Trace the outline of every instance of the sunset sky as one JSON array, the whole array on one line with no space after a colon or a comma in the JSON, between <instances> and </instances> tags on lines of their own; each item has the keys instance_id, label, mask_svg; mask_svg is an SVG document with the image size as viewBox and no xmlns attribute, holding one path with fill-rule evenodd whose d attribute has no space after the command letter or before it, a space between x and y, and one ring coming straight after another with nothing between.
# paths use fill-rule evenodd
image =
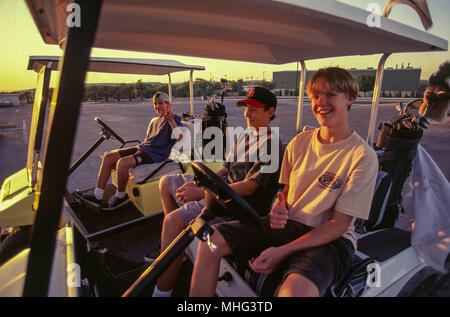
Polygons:
<instances>
[{"instance_id":1,"label":"sunset sky","mask_svg":"<svg viewBox=\"0 0 450 317\"><path fill-rule=\"evenodd\" d=\"M26 70L29 55L61 55L62 51L56 46L44 44L24 1L20 0L0 0L0 38L1 44L0 57L0 92L20 90L34 88L37 77L34 72ZM206 71L194 72L194 78L215 79L226 78L230 80L245 79L259 79L272 80L272 72L284 70L296 70L296 63L281 65L272 65L225 61L177 56L108 50L102 49L93 49L91 56L173 59L186 64L206 66ZM450 60L450 53L448 52L394 54L389 57L386 63L385 67L394 67L403 63L405 67L410 63L412 67L422 68L422 79L427 79L434 72L443 61ZM429 0L428 3L434 24L428 32L450 41L450 0ZM306 62L307 68L312 70L328 66L338 66L346 68L354 67L358 68L377 67L380 55L361 56L323 59ZM108 74L93 73L88 75L87 82L110 82L121 83L136 82L140 79L146 82L153 81L167 82L167 76L155 76ZM409 6L399 5L392 10L390 18L422 30L423 28L419 18ZM369 4L376 3L384 8L385 0L339 0L354 6L366 9ZM188 80L188 72L172 74L172 82L179 82Z\"/></svg>"}]
</instances>

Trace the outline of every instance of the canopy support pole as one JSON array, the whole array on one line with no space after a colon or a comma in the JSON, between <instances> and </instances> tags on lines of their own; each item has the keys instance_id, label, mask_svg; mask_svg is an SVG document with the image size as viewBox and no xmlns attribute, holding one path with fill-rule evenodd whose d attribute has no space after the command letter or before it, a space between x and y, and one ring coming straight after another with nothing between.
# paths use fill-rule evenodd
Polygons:
<instances>
[{"instance_id":1,"label":"canopy support pole","mask_svg":"<svg viewBox=\"0 0 450 317\"><path fill-rule=\"evenodd\" d=\"M380 59L378 66L372 100L371 113L370 117L368 133L366 141L369 145L373 146L373 142L375 130L375 126L377 122L378 107L382 85L383 78L384 72L384 66L387 59L392 53L384 53Z\"/></svg>"},{"instance_id":2,"label":"canopy support pole","mask_svg":"<svg viewBox=\"0 0 450 317\"><path fill-rule=\"evenodd\" d=\"M168 77L168 90L169 100L171 104L172 102L172 89L171 76L169 72Z\"/></svg>"},{"instance_id":3,"label":"canopy support pole","mask_svg":"<svg viewBox=\"0 0 450 317\"><path fill-rule=\"evenodd\" d=\"M297 133L301 132L302 126L302 121L304 102L304 96L306 84L306 75L307 71L305 62L302 59L300 62L302 68L300 76L299 89L298 107L297 112L296 131Z\"/></svg>"},{"instance_id":4,"label":"canopy support pole","mask_svg":"<svg viewBox=\"0 0 450 317\"><path fill-rule=\"evenodd\" d=\"M42 179L37 183L36 196L33 209L37 211L33 228L23 292L24 297L32 296L43 297L48 295L49 284L58 227L61 217L61 212L70 162L81 105L85 79L88 68L91 49L94 42L102 4L102 0L77 0L83 13L81 17L81 27L69 27L67 40L64 44L64 57L59 66L60 74L58 85L54 92L49 121L49 127L43 164Z\"/></svg>"},{"instance_id":5,"label":"canopy support pole","mask_svg":"<svg viewBox=\"0 0 450 317\"><path fill-rule=\"evenodd\" d=\"M190 70L189 86L190 98L190 113L193 117L194 115L194 111L193 94L193 70Z\"/></svg>"}]
</instances>

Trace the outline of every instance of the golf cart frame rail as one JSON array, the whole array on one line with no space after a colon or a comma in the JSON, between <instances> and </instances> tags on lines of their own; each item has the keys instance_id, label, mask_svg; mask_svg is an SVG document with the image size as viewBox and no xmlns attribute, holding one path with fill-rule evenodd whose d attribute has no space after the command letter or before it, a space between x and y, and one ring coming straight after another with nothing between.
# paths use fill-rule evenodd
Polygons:
<instances>
[{"instance_id":1,"label":"golf cart frame rail","mask_svg":"<svg viewBox=\"0 0 450 317\"><path fill-rule=\"evenodd\" d=\"M287 0L270 1L262 0L258 2L259 10L253 10L256 19L249 20L247 6L255 6L254 0L244 4L236 0L231 1L217 19L193 19L183 10L188 4L183 1L174 1L168 5L166 1L154 1L151 5L156 11L167 6L180 7L178 12L168 10L162 18L177 17L181 19L174 27L191 42L180 44L173 29L162 35L167 37L166 46L152 39L144 41L135 38L108 44L112 40L106 36L112 22L117 26L117 21L109 20L102 15L102 7L108 2L107 13L111 14L114 7L120 5L120 1L82 0L75 1L81 8L81 28L68 28L67 41L65 37L67 29L66 23L53 23L57 20L61 22L61 15L57 15L56 2L42 0L26 1L45 43L64 45L64 58L61 68L61 76L53 102L42 177L39 187L46 189L36 196L36 220L34 226L24 292L23 296L46 296L58 221L59 220L67 173L78 118L85 75L88 68L90 49L96 47L136 50L152 52L175 54L182 50L184 55L212 58L279 64L297 61L302 63L297 121L297 131L301 128L306 69L305 60L329 57L329 50L336 49L334 56L385 53L383 62L379 64L377 82L381 83L384 62L389 53L447 50L447 42L437 37L382 17L383 28L369 28L365 23L367 15L366 11L333 1L313 1L300 0L295 3ZM359 35L356 39L350 39L355 45L354 49L345 44L346 39L341 36L342 43L323 43L331 46L325 51L317 39L329 39L329 31L321 29L322 24L341 35L345 33ZM223 9L223 4L216 1L196 2L189 12L196 9L202 14L209 12L216 14ZM304 24L311 23L310 27L302 32L297 30L301 25L291 25L292 30L275 23L274 19L285 16L287 23L297 15L305 17ZM372 104L371 127L373 131L379 94ZM218 29L224 38L209 46L205 45L205 39L216 39ZM272 17L262 29L258 27L268 11ZM226 35L228 29L236 31L236 26L242 24L247 28L243 31ZM210 29L204 26L199 29L197 23L217 23ZM369 37L373 43L359 43L359 38ZM232 11L238 4L244 16ZM131 8L138 4L138 0L126 2ZM189 29L181 28L190 22L195 26ZM281 39L285 47L272 38ZM49 23L53 13L57 19ZM238 33L236 43L231 40ZM238 48L231 52L224 48ZM267 31L271 36L261 37ZM307 48L314 43L315 50ZM228 14L231 19L222 21ZM148 24L153 20L147 16ZM65 135L64 141L59 135ZM130 10L122 14L130 14ZM192 37L196 31L198 36Z\"/></svg>"}]
</instances>

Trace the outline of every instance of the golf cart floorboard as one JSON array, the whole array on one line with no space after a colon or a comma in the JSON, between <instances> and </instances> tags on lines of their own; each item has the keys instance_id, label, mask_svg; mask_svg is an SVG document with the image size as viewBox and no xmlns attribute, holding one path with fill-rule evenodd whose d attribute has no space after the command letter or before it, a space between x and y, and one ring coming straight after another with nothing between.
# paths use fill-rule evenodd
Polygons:
<instances>
[{"instance_id":1,"label":"golf cart floorboard","mask_svg":"<svg viewBox=\"0 0 450 317\"><path fill-rule=\"evenodd\" d=\"M78 199L75 194L66 193L66 199L70 205L73 211L83 227L85 228L88 234L92 234L133 220L143 217L142 213L130 202L114 211L104 211L91 205L85 203ZM114 185L108 184L105 190L104 196L106 201L110 197L115 193L116 189ZM86 192L91 191L94 189L92 188L80 192Z\"/></svg>"},{"instance_id":2,"label":"golf cart floorboard","mask_svg":"<svg viewBox=\"0 0 450 317\"><path fill-rule=\"evenodd\" d=\"M160 245L160 237L163 217L161 216L154 219L140 223L126 230L115 232L100 239L91 242L95 249L107 249L105 261L111 273L115 277L144 266L149 266L144 262L144 257L149 253L157 249Z\"/></svg>"},{"instance_id":3,"label":"golf cart floorboard","mask_svg":"<svg viewBox=\"0 0 450 317\"><path fill-rule=\"evenodd\" d=\"M160 238L163 219L163 214L159 213L149 217L145 217L138 211L134 205L130 202L116 210L107 212L83 203L78 200L75 195L66 193L66 198L69 203L72 210L76 217L72 217L76 227L83 227L87 233L79 230L82 235L94 249L101 250L107 270L114 279L120 279L127 275L134 275L149 266L144 260L145 255L157 249L160 245ZM105 197L111 196L115 191L115 187L109 184L105 190ZM113 230L108 231L111 227Z\"/></svg>"}]
</instances>

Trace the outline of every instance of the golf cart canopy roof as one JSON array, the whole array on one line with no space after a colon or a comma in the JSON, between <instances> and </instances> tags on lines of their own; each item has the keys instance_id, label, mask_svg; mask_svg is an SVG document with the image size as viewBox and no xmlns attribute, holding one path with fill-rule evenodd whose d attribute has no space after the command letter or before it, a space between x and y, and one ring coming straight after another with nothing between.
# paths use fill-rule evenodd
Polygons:
<instances>
[{"instance_id":1,"label":"golf cart canopy roof","mask_svg":"<svg viewBox=\"0 0 450 317\"><path fill-rule=\"evenodd\" d=\"M172 60L159 60L147 59L125 58L115 58L95 57L91 57L88 71L93 72L118 73L127 74L161 75L165 75L176 72L194 70L205 70L205 67L188 65ZM60 57L54 56L30 56L28 66L28 70L32 70L39 72L44 65L54 70L58 69Z\"/></svg>"},{"instance_id":2,"label":"golf cart canopy roof","mask_svg":"<svg viewBox=\"0 0 450 317\"><path fill-rule=\"evenodd\" d=\"M386 53L438 51L446 51L448 46L447 41L423 31L405 25L384 17L380 17L380 27L369 27L366 22L371 12L332 0L313 1L309 0L227 0L190 1L180 0L155 0L151 1L131 0L127 1L115 0L104 0L93 47L101 48L138 51L231 60L277 64L329 57ZM45 43L63 45L67 32L67 18L71 11L65 11L71 0L26 0L31 13Z\"/></svg>"}]
</instances>

